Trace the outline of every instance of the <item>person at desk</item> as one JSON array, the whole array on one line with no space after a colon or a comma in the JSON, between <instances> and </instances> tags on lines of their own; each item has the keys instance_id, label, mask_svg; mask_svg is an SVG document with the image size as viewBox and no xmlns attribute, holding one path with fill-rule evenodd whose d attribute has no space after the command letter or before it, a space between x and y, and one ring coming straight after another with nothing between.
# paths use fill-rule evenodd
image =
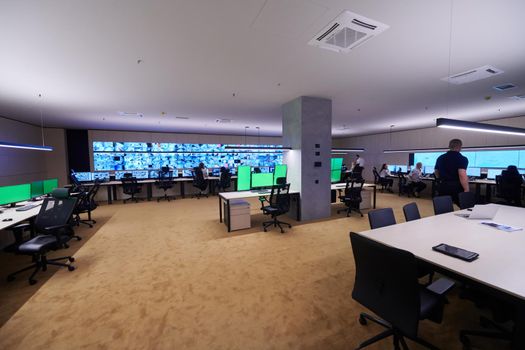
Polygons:
<instances>
[{"instance_id":1,"label":"person at desk","mask_svg":"<svg viewBox=\"0 0 525 350\"><path fill-rule=\"evenodd\" d=\"M460 153L462 146L462 141L458 139L452 139L449 143L449 151L439 156L436 161L435 168L435 176L439 186L437 188L439 195L450 195L455 203L459 206L458 194L461 192L469 192L469 185L466 170L468 166L468 159Z\"/></svg>"},{"instance_id":2,"label":"person at desk","mask_svg":"<svg viewBox=\"0 0 525 350\"><path fill-rule=\"evenodd\" d=\"M388 164L384 163L381 168L378 174L380 183L385 185L387 190L390 192L394 192L392 190L393 182L394 182L392 178L388 177L391 176L390 170L388 168Z\"/></svg>"},{"instance_id":3,"label":"person at desk","mask_svg":"<svg viewBox=\"0 0 525 350\"><path fill-rule=\"evenodd\" d=\"M204 179L208 179L208 170L204 164L204 163L201 162L198 167L202 173L204 178Z\"/></svg>"},{"instance_id":4,"label":"person at desk","mask_svg":"<svg viewBox=\"0 0 525 350\"><path fill-rule=\"evenodd\" d=\"M422 163L418 162L415 167L409 174L409 180L412 184L413 190L414 192L414 196L419 198L421 192L427 187L426 185L422 180L423 176L422 171Z\"/></svg>"},{"instance_id":5,"label":"person at desk","mask_svg":"<svg viewBox=\"0 0 525 350\"><path fill-rule=\"evenodd\" d=\"M501 194L504 198L508 204L516 206L521 206L521 187L523 183L523 177L519 172L516 166L511 165L507 167L507 169L502 171L500 181L500 190Z\"/></svg>"}]
</instances>

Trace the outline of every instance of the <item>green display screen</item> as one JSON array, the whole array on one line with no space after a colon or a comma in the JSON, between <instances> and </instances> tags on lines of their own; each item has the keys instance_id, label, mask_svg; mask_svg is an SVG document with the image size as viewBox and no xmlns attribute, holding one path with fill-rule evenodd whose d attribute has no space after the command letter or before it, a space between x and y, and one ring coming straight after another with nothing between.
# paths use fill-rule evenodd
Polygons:
<instances>
[{"instance_id":1,"label":"green display screen","mask_svg":"<svg viewBox=\"0 0 525 350\"><path fill-rule=\"evenodd\" d=\"M36 181L32 183L31 184L31 197L33 198L41 196L45 194L44 191L44 182L42 181Z\"/></svg>"},{"instance_id":2,"label":"green display screen","mask_svg":"<svg viewBox=\"0 0 525 350\"><path fill-rule=\"evenodd\" d=\"M239 166L237 169L237 191L243 191L250 190L251 166Z\"/></svg>"},{"instance_id":3,"label":"green display screen","mask_svg":"<svg viewBox=\"0 0 525 350\"><path fill-rule=\"evenodd\" d=\"M54 189L58 188L58 179L56 178L52 179L44 180L43 183L43 189L45 194L51 193Z\"/></svg>"},{"instance_id":4,"label":"green display screen","mask_svg":"<svg viewBox=\"0 0 525 350\"><path fill-rule=\"evenodd\" d=\"M251 187L253 188L270 187L273 185L273 181L274 175L273 173L252 173L251 176Z\"/></svg>"},{"instance_id":5,"label":"green display screen","mask_svg":"<svg viewBox=\"0 0 525 350\"><path fill-rule=\"evenodd\" d=\"M332 158L331 161L331 182L339 182L341 178L341 174L342 168L343 158Z\"/></svg>"},{"instance_id":6,"label":"green display screen","mask_svg":"<svg viewBox=\"0 0 525 350\"><path fill-rule=\"evenodd\" d=\"M276 185L277 183L277 179L281 177L282 177L286 178L287 174L287 165L283 164L279 165L276 165L275 167L274 176L274 180L273 184Z\"/></svg>"},{"instance_id":7,"label":"green display screen","mask_svg":"<svg viewBox=\"0 0 525 350\"><path fill-rule=\"evenodd\" d=\"M0 187L0 205L4 205L24 201L31 199L31 184L27 183L29 184L24 184L8 186Z\"/></svg>"}]
</instances>

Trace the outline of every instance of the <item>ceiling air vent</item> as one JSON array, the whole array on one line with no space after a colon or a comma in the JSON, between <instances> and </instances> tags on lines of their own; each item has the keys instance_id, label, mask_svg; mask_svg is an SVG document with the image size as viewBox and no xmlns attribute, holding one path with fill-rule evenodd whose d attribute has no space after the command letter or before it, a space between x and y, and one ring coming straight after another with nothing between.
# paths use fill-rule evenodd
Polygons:
<instances>
[{"instance_id":1,"label":"ceiling air vent","mask_svg":"<svg viewBox=\"0 0 525 350\"><path fill-rule=\"evenodd\" d=\"M231 119L223 118L221 119L216 119L216 123L231 123L232 121Z\"/></svg>"},{"instance_id":2,"label":"ceiling air vent","mask_svg":"<svg viewBox=\"0 0 525 350\"><path fill-rule=\"evenodd\" d=\"M505 72L492 66L486 65L481 67L472 69L467 71L456 74L449 77L442 78L441 80L449 82L449 83L458 85L473 82L479 80L485 79L490 77L504 73Z\"/></svg>"},{"instance_id":3,"label":"ceiling air vent","mask_svg":"<svg viewBox=\"0 0 525 350\"><path fill-rule=\"evenodd\" d=\"M498 91L505 91L516 87L517 86L511 83L506 83L508 84L497 85L499 86L495 86L492 88Z\"/></svg>"},{"instance_id":4,"label":"ceiling air vent","mask_svg":"<svg viewBox=\"0 0 525 350\"><path fill-rule=\"evenodd\" d=\"M141 118L143 117L143 113L131 112L125 112L119 111L118 114L123 117L137 117Z\"/></svg>"},{"instance_id":5,"label":"ceiling air vent","mask_svg":"<svg viewBox=\"0 0 525 350\"><path fill-rule=\"evenodd\" d=\"M345 10L336 18L326 26L313 39L309 41L309 45L315 46L333 51L347 53L352 49L360 45L389 28L389 26Z\"/></svg>"}]
</instances>

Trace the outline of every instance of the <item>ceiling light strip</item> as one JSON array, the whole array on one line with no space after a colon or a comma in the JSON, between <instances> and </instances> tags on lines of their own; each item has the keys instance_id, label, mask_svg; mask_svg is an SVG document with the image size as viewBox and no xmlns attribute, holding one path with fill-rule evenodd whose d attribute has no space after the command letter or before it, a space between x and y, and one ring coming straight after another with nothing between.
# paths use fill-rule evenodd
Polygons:
<instances>
[{"instance_id":1,"label":"ceiling light strip","mask_svg":"<svg viewBox=\"0 0 525 350\"><path fill-rule=\"evenodd\" d=\"M436 125L437 127L454 129L479 132L492 133L512 135L525 136L525 129L521 128L511 127L498 125L488 124L458 120L445 118L438 118L436 121Z\"/></svg>"},{"instance_id":2,"label":"ceiling light strip","mask_svg":"<svg viewBox=\"0 0 525 350\"><path fill-rule=\"evenodd\" d=\"M513 145L491 146L478 146L462 147L462 151L473 151L477 150L481 151L492 150L514 150L525 149L525 144L520 145ZM444 152L448 151L448 148L416 148L414 149L397 149L385 150L382 152L386 154L391 153L412 153L419 152L423 153L428 152Z\"/></svg>"},{"instance_id":3,"label":"ceiling light strip","mask_svg":"<svg viewBox=\"0 0 525 350\"><path fill-rule=\"evenodd\" d=\"M359 152L363 152L366 150L363 148L342 148L338 147L336 148L332 148L331 151L333 154L334 152L341 153L346 153Z\"/></svg>"},{"instance_id":4,"label":"ceiling light strip","mask_svg":"<svg viewBox=\"0 0 525 350\"><path fill-rule=\"evenodd\" d=\"M21 144L8 142L0 141L0 147L6 148L23 149L33 150L44 151L53 151L53 147L49 146L44 146L28 144Z\"/></svg>"}]
</instances>

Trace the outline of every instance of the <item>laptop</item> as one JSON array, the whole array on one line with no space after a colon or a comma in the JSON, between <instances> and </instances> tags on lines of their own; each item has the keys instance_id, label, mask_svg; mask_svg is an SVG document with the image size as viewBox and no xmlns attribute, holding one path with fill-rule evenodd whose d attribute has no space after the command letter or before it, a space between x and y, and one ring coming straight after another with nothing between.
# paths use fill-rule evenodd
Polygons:
<instances>
[{"instance_id":1,"label":"laptop","mask_svg":"<svg viewBox=\"0 0 525 350\"><path fill-rule=\"evenodd\" d=\"M498 210L498 207L493 205L475 205L470 213L459 213L455 215L466 218L470 220L471 219L483 219L487 220L488 219L490 220L494 218Z\"/></svg>"}]
</instances>

